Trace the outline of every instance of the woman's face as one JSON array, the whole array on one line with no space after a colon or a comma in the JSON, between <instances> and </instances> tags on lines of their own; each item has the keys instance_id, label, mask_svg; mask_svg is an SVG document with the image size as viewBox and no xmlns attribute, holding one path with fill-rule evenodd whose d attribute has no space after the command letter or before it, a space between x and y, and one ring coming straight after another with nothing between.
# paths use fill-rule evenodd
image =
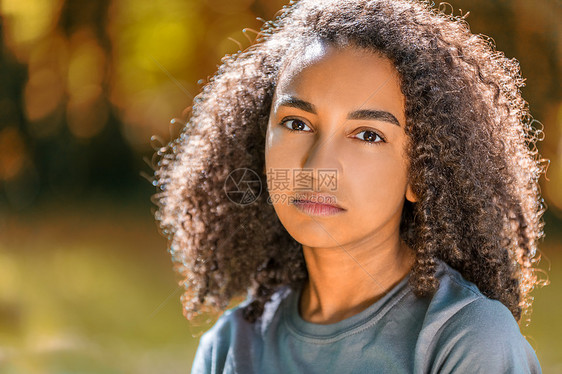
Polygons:
<instances>
[{"instance_id":1,"label":"woman's face","mask_svg":"<svg viewBox=\"0 0 562 374\"><path fill-rule=\"evenodd\" d=\"M410 190L407 181L408 158L405 154L406 136L404 130L405 120L404 105L405 99L400 89L398 73L390 60L370 52L352 47L340 49L324 44L312 44L281 72L273 99L266 136L265 163L269 193L277 215L288 232L301 244L312 247L332 247L365 243L373 239L386 240L398 234L404 198L415 201L415 197ZM340 209L319 205L313 202L339 205ZM312 203L294 203L299 200L311 200Z\"/></svg>"}]
</instances>

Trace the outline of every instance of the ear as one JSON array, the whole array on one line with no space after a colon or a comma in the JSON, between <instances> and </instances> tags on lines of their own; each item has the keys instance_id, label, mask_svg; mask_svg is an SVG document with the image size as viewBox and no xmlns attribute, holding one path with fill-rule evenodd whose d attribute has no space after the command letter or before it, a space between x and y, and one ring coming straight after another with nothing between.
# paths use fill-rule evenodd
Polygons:
<instances>
[{"instance_id":1,"label":"ear","mask_svg":"<svg viewBox=\"0 0 562 374\"><path fill-rule=\"evenodd\" d=\"M405 196L407 200L413 203L418 201L418 198L414 193L411 188L411 186L409 182L408 184Z\"/></svg>"}]
</instances>

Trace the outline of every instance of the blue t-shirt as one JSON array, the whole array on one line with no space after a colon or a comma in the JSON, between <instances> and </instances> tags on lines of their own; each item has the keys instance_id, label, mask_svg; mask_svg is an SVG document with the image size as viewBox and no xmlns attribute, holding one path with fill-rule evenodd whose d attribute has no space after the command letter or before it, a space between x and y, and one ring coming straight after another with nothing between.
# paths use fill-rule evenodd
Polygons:
<instances>
[{"instance_id":1,"label":"blue t-shirt","mask_svg":"<svg viewBox=\"0 0 562 374\"><path fill-rule=\"evenodd\" d=\"M302 320L298 310L300 291L294 291L286 286L277 291L270 302L266 304L263 316L252 324L243 319L241 308L249 303L249 299L222 314L212 328L202 335L192 368L192 373L308 373L542 373L535 351L520 332L517 322L507 307L500 302L484 296L474 284L464 279L461 274L443 261L439 261L436 275L440 280L439 290L431 297L417 298L408 284L409 274L377 301L358 314L332 324L318 324Z\"/></svg>"}]
</instances>

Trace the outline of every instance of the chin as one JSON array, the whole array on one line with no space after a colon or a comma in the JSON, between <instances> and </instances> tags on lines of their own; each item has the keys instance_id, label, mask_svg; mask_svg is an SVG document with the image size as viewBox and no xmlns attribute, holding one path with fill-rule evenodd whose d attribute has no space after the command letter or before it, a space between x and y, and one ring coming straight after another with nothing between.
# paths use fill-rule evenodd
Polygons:
<instances>
[{"instance_id":1,"label":"chin","mask_svg":"<svg viewBox=\"0 0 562 374\"><path fill-rule=\"evenodd\" d=\"M303 245L311 247L336 247L347 242L347 235L344 224L328 224L319 220L314 221L311 217L307 222L302 222L297 224L293 222L288 223L281 221L288 232L296 241Z\"/></svg>"}]
</instances>

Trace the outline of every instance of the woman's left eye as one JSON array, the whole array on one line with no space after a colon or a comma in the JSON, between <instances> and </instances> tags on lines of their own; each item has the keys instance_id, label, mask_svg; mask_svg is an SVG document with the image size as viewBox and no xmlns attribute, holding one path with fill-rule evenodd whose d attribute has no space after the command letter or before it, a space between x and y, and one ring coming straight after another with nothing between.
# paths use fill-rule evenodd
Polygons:
<instances>
[{"instance_id":1,"label":"woman's left eye","mask_svg":"<svg viewBox=\"0 0 562 374\"><path fill-rule=\"evenodd\" d=\"M362 140L370 144L375 144L382 143L386 142L383 137L378 134L377 132L370 130L363 130L356 135ZM381 140L377 141L376 140L377 136ZM359 136L360 134L364 134L363 137Z\"/></svg>"}]
</instances>

